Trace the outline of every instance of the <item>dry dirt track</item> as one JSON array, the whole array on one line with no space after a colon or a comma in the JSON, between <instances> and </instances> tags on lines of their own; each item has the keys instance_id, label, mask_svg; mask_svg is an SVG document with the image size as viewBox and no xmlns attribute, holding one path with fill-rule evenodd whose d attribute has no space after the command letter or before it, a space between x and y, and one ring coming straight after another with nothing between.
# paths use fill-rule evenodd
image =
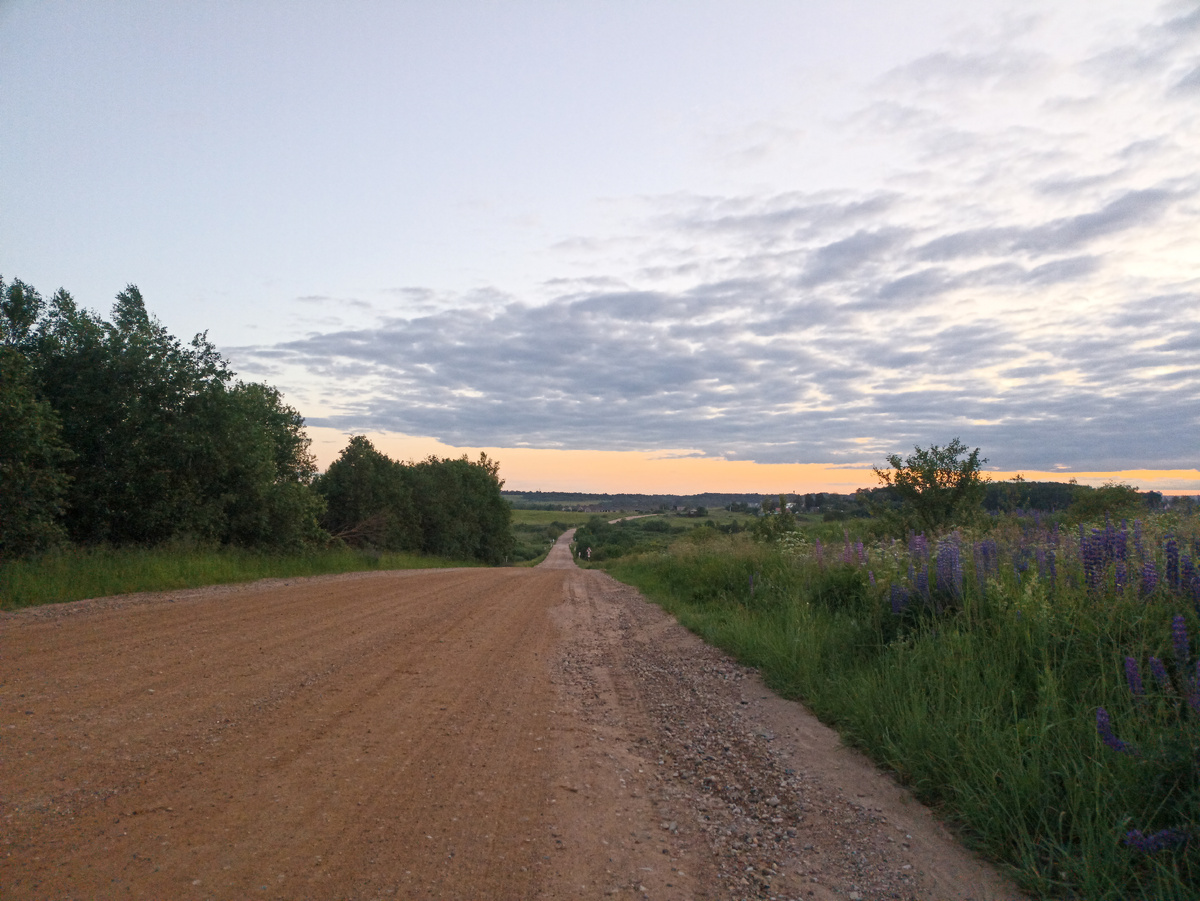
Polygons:
<instances>
[{"instance_id":1,"label":"dry dirt track","mask_svg":"<svg viewBox=\"0 0 1200 901\"><path fill-rule=\"evenodd\" d=\"M797 706L770 696L752 674L703 645L630 590L595 572L578 571L561 545L541 568L417 571L287 581L70 604L0 617L0 898L297 899L438 898L1017 898L1011 888L957 847L919 806L833 739Z\"/></svg>"}]
</instances>

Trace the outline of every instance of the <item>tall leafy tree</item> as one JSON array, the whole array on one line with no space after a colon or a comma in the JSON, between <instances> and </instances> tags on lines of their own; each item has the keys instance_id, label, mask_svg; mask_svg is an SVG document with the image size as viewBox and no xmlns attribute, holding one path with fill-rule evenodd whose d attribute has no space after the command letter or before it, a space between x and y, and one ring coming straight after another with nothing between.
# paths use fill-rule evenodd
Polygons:
<instances>
[{"instance_id":1,"label":"tall leafy tree","mask_svg":"<svg viewBox=\"0 0 1200 901\"><path fill-rule=\"evenodd\" d=\"M477 462L471 462L465 455L458 459L430 457L412 467L414 494L421 524L423 551L441 556L472 558L494 564L504 562L512 550L511 508L500 493L504 482L498 477L499 463L482 454Z\"/></svg>"},{"instance_id":2,"label":"tall leafy tree","mask_svg":"<svg viewBox=\"0 0 1200 901\"><path fill-rule=\"evenodd\" d=\"M327 508L322 523L333 536L353 545L395 550L416 550L421 548L421 532L408 468L378 451L366 437L361 435L352 437L339 456L317 480L314 487L326 500Z\"/></svg>"},{"instance_id":3,"label":"tall leafy tree","mask_svg":"<svg viewBox=\"0 0 1200 901\"><path fill-rule=\"evenodd\" d=\"M62 468L71 455L60 439L60 424L50 405L38 397L29 375L26 360L14 347L0 344L0 446L0 560L42 550L65 539L65 533L59 521L68 479Z\"/></svg>"},{"instance_id":4,"label":"tall leafy tree","mask_svg":"<svg viewBox=\"0 0 1200 901\"><path fill-rule=\"evenodd\" d=\"M75 452L66 523L73 538L80 541L151 542L181 534L205 533L208 523L188 467L190 421L203 396L222 390L231 377L223 361L202 344L186 347L148 313L139 290L132 284L117 296L111 323L77 307L67 292L56 293L40 330L34 353L42 389L62 419L64 439Z\"/></svg>"},{"instance_id":5,"label":"tall leafy tree","mask_svg":"<svg viewBox=\"0 0 1200 901\"><path fill-rule=\"evenodd\" d=\"M184 536L223 542L293 545L323 537L317 521L324 503L309 487L316 470L300 416L271 386L236 382L227 364L203 333L184 345L147 311L142 293L132 284L118 295L109 322L81 308L61 289L46 305L31 287L16 281L3 291L3 340L26 359L30 378L61 424L61 439L74 453L62 463L68 479L61 520L71 538L82 542L149 543Z\"/></svg>"},{"instance_id":6,"label":"tall leafy tree","mask_svg":"<svg viewBox=\"0 0 1200 901\"><path fill-rule=\"evenodd\" d=\"M33 334L33 330L41 314L44 304L42 297L35 289L18 279L7 285L0 275L0 341L4 346L20 350L28 349Z\"/></svg>"}]
</instances>

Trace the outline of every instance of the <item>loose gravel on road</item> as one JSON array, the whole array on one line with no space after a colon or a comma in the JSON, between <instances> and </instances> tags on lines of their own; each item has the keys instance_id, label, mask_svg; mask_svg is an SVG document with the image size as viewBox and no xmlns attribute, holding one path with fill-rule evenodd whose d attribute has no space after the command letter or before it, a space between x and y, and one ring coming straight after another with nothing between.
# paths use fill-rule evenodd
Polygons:
<instances>
[{"instance_id":1,"label":"loose gravel on road","mask_svg":"<svg viewBox=\"0 0 1200 901\"><path fill-rule=\"evenodd\" d=\"M708 647L631 589L598 572L576 569L565 547L569 533L538 569L416 571L316 578L79 602L0 616L0 898L325 898L1018 899L1022 896L993 869L969 854L919 804L795 704L773 696L754 673Z\"/></svg>"}]
</instances>

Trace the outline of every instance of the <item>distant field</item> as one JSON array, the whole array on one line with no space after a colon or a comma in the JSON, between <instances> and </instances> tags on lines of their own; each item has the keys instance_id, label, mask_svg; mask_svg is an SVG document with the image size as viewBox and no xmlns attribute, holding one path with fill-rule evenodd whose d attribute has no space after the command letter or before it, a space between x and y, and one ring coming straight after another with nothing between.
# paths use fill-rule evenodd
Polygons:
<instances>
[{"instance_id":1,"label":"distant field","mask_svg":"<svg viewBox=\"0 0 1200 901\"><path fill-rule=\"evenodd\" d=\"M589 513L569 512L549 510L539 510L513 509L513 525L549 525L556 522L570 527L584 524L595 514ZM625 515L621 513L601 514L610 519Z\"/></svg>"}]
</instances>

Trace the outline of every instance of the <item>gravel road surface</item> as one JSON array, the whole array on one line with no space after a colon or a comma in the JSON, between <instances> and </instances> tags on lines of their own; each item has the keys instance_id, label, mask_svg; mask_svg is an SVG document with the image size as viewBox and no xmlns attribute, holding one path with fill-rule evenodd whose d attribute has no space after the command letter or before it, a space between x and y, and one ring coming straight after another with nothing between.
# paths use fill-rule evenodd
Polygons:
<instances>
[{"instance_id":1,"label":"gravel road surface","mask_svg":"<svg viewBox=\"0 0 1200 901\"><path fill-rule=\"evenodd\" d=\"M493 899L561 898L1020 899L1012 885L963 849L920 805L796 705L771 695L753 673L706 646L627 586L572 564L566 534L541 567L369 573L100 599L0 615L0 894L3 899L365 899L388 898Z\"/></svg>"}]
</instances>

